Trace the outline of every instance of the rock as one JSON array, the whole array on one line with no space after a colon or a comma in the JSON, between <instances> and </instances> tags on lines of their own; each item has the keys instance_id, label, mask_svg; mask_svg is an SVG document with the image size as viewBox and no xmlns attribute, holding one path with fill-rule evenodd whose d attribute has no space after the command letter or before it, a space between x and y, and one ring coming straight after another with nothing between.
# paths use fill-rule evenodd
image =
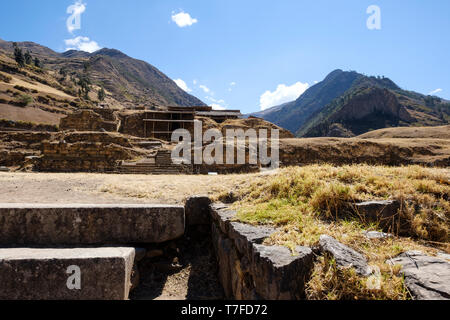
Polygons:
<instances>
[{"instance_id":1,"label":"rock","mask_svg":"<svg viewBox=\"0 0 450 320\"><path fill-rule=\"evenodd\" d=\"M210 212L212 220L216 223L224 234L228 234L229 223L233 220L236 214L236 212L229 209L225 204L221 203L217 203L210 206L211 212Z\"/></svg>"},{"instance_id":2,"label":"rock","mask_svg":"<svg viewBox=\"0 0 450 320\"><path fill-rule=\"evenodd\" d=\"M81 205L77 204L69 205L50 204L46 205L28 204L0 204L0 220L2 228L0 235L0 244L7 245L91 245L160 243L179 238L184 234L184 228L185 220L183 206L135 205Z\"/></svg>"},{"instance_id":3,"label":"rock","mask_svg":"<svg viewBox=\"0 0 450 320\"><path fill-rule=\"evenodd\" d=\"M254 226L241 223L237 222L230 222L228 230L228 236L233 242L240 254L251 254L253 244L260 244L267 238L277 230L270 227L260 226Z\"/></svg>"},{"instance_id":4,"label":"rock","mask_svg":"<svg viewBox=\"0 0 450 320\"><path fill-rule=\"evenodd\" d=\"M131 277L134 261L135 252L134 248L105 247L101 248L55 249L32 249L26 248L0 249L0 281L1 285L0 300L120 300L127 299L131 286Z\"/></svg>"},{"instance_id":5,"label":"rock","mask_svg":"<svg viewBox=\"0 0 450 320\"><path fill-rule=\"evenodd\" d=\"M405 284L415 299L420 300L450 300L450 262L440 258L428 256L419 251L408 251L387 262L393 265L401 265L405 280Z\"/></svg>"},{"instance_id":6,"label":"rock","mask_svg":"<svg viewBox=\"0 0 450 320\"><path fill-rule=\"evenodd\" d=\"M394 236L391 234L382 232L372 231L365 231L364 234L368 239L384 239L391 238Z\"/></svg>"},{"instance_id":7,"label":"rock","mask_svg":"<svg viewBox=\"0 0 450 320\"><path fill-rule=\"evenodd\" d=\"M2 166L0 166L0 172L10 172L10 169L6 167Z\"/></svg>"},{"instance_id":8,"label":"rock","mask_svg":"<svg viewBox=\"0 0 450 320\"><path fill-rule=\"evenodd\" d=\"M367 265L367 259L361 254L339 242L333 238L324 234L320 238L319 243L321 252L329 254L334 258L338 266L347 268L352 266L358 274L362 276L369 276L372 272L371 268Z\"/></svg>"},{"instance_id":9,"label":"rock","mask_svg":"<svg viewBox=\"0 0 450 320\"><path fill-rule=\"evenodd\" d=\"M210 225L210 211L209 207L211 203L211 201L208 196L200 195L195 195L188 198L185 205L186 224L187 226L200 225Z\"/></svg>"},{"instance_id":10,"label":"rock","mask_svg":"<svg viewBox=\"0 0 450 320\"><path fill-rule=\"evenodd\" d=\"M255 249L251 263L251 268L253 271L253 279L256 293L263 299L268 300L298 300L304 298L304 293L305 285L311 272L313 265L314 256L311 249L307 247L297 247L294 255L287 247L274 246L254 245Z\"/></svg>"},{"instance_id":11,"label":"rock","mask_svg":"<svg viewBox=\"0 0 450 320\"><path fill-rule=\"evenodd\" d=\"M383 226L387 226L392 225L393 220L398 213L400 207L400 203L395 200L387 200L383 201L372 201L355 204L355 209L357 214L365 219L365 222L376 222Z\"/></svg>"},{"instance_id":12,"label":"rock","mask_svg":"<svg viewBox=\"0 0 450 320\"><path fill-rule=\"evenodd\" d=\"M446 252L438 252L436 256L439 258L443 259L449 262L450 262L450 254L444 253Z\"/></svg>"}]
</instances>

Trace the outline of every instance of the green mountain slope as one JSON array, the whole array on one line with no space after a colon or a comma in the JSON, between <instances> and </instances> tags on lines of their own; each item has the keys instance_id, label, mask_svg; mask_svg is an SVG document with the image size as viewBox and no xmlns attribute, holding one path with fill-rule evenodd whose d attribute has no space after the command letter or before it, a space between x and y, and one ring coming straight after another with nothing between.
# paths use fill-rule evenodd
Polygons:
<instances>
[{"instance_id":1,"label":"green mountain slope","mask_svg":"<svg viewBox=\"0 0 450 320\"><path fill-rule=\"evenodd\" d=\"M432 97L413 92L403 90L388 78L370 77L354 72L345 72L341 70L335 70L321 82L310 88L298 100L254 114L290 130L300 137L349 137L362 134L369 131L388 127L407 126L435 126L448 124L450 119L450 104L446 101L437 97Z\"/></svg>"}]
</instances>

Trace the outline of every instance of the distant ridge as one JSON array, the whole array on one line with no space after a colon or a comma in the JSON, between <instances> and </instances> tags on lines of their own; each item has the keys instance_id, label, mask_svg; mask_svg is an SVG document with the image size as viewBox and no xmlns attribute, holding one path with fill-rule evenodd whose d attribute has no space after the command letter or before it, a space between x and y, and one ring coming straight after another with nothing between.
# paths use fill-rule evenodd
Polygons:
<instances>
[{"instance_id":1,"label":"distant ridge","mask_svg":"<svg viewBox=\"0 0 450 320\"><path fill-rule=\"evenodd\" d=\"M92 53L74 50L58 53L44 46L31 42L18 42L18 46L24 51L30 51L32 55L40 58L46 68L58 72L63 69L66 74L74 75L87 72L95 85L104 87L110 97L120 103L129 107L140 105L202 106L206 105L202 101L179 88L177 84L158 69L144 61L134 59L115 49L104 48ZM0 39L0 49L11 56L13 50L13 43L5 41Z\"/></svg>"},{"instance_id":2,"label":"distant ridge","mask_svg":"<svg viewBox=\"0 0 450 320\"><path fill-rule=\"evenodd\" d=\"M405 126L436 126L449 124L450 118L450 103L443 99L403 90L387 77L371 77L352 71L346 72L339 69L333 71L323 80L310 88L296 100L264 111L252 114L289 130L300 137L352 137L373 130L390 127Z\"/></svg>"}]
</instances>

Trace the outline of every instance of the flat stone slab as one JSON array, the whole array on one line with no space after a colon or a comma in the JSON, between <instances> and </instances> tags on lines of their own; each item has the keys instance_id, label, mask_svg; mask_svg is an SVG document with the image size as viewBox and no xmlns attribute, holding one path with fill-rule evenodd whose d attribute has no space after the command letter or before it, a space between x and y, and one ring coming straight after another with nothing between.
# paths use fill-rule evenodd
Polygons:
<instances>
[{"instance_id":1,"label":"flat stone slab","mask_svg":"<svg viewBox=\"0 0 450 320\"><path fill-rule=\"evenodd\" d=\"M38 249L24 248L0 249L0 300L121 300L128 299L131 283L131 276L135 255L135 249L122 247L105 248L53 249Z\"/></svg>"},{"instance_id":2,"label":"flat stone slab","mask_svg":"<svg viewBox=\"0 0 450 320\"><path fill-rule=\"evenodd\" d=\"M95 245L147 243L161 243L181 237L185 230L185 215L183 206L155 205L89 205L69 204L65 205L53 204L0 204L0 245L12 246L33 245L56 246L65 245L73 246L80 245Z\"/></svg>"},{"instance_id":3,"label":"flat stone slab","mask_svg":"<svg viewBox=\"0 0 450 320\"><path fill-rule=\"evenodd\" d=\"M387 261L394 265L401 265L405 280L405 284L416 300L450 300L450 262L441 256L435 257L428 256L419 251L408 251L391 260Z\"/></svg>"},{"instance_id":4,"label":"flat stone slab","mask_svg":"<svg viewBox=\"0 0 450 320\"><path fill-rule=\"evenodd\" d=\"M369 276L372 272L371 268L368 266L367 259L362 254L343 244L339 242L335 239L331 237L326 235L322 235L319 240L320 250L324 253L330 254L335 260L338 265L345 268L353 267L358 274L364 276Z\"/></svg>"}]
</instances>

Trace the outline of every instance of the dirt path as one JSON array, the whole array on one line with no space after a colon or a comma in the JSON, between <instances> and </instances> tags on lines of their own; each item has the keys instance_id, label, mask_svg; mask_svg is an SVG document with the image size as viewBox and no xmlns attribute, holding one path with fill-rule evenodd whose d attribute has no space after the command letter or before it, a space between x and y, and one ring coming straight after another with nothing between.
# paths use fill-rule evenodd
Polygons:
<instances>
[{"instance_id":1,"label":"dirt path","mask_svg":"<svg viewBox=\"0 0 450 320\"><path fill-rule=\"evenodd\" d=\"M211 195L232 190L237 186L251 181L258 174L242 175L210 176L190 175L157 176L145 175L88 174L83 173L65 174L40 173L0 173L0 203L134 203L182 204L189 195L204 194Z\"/></svg>"}]
</instances>

